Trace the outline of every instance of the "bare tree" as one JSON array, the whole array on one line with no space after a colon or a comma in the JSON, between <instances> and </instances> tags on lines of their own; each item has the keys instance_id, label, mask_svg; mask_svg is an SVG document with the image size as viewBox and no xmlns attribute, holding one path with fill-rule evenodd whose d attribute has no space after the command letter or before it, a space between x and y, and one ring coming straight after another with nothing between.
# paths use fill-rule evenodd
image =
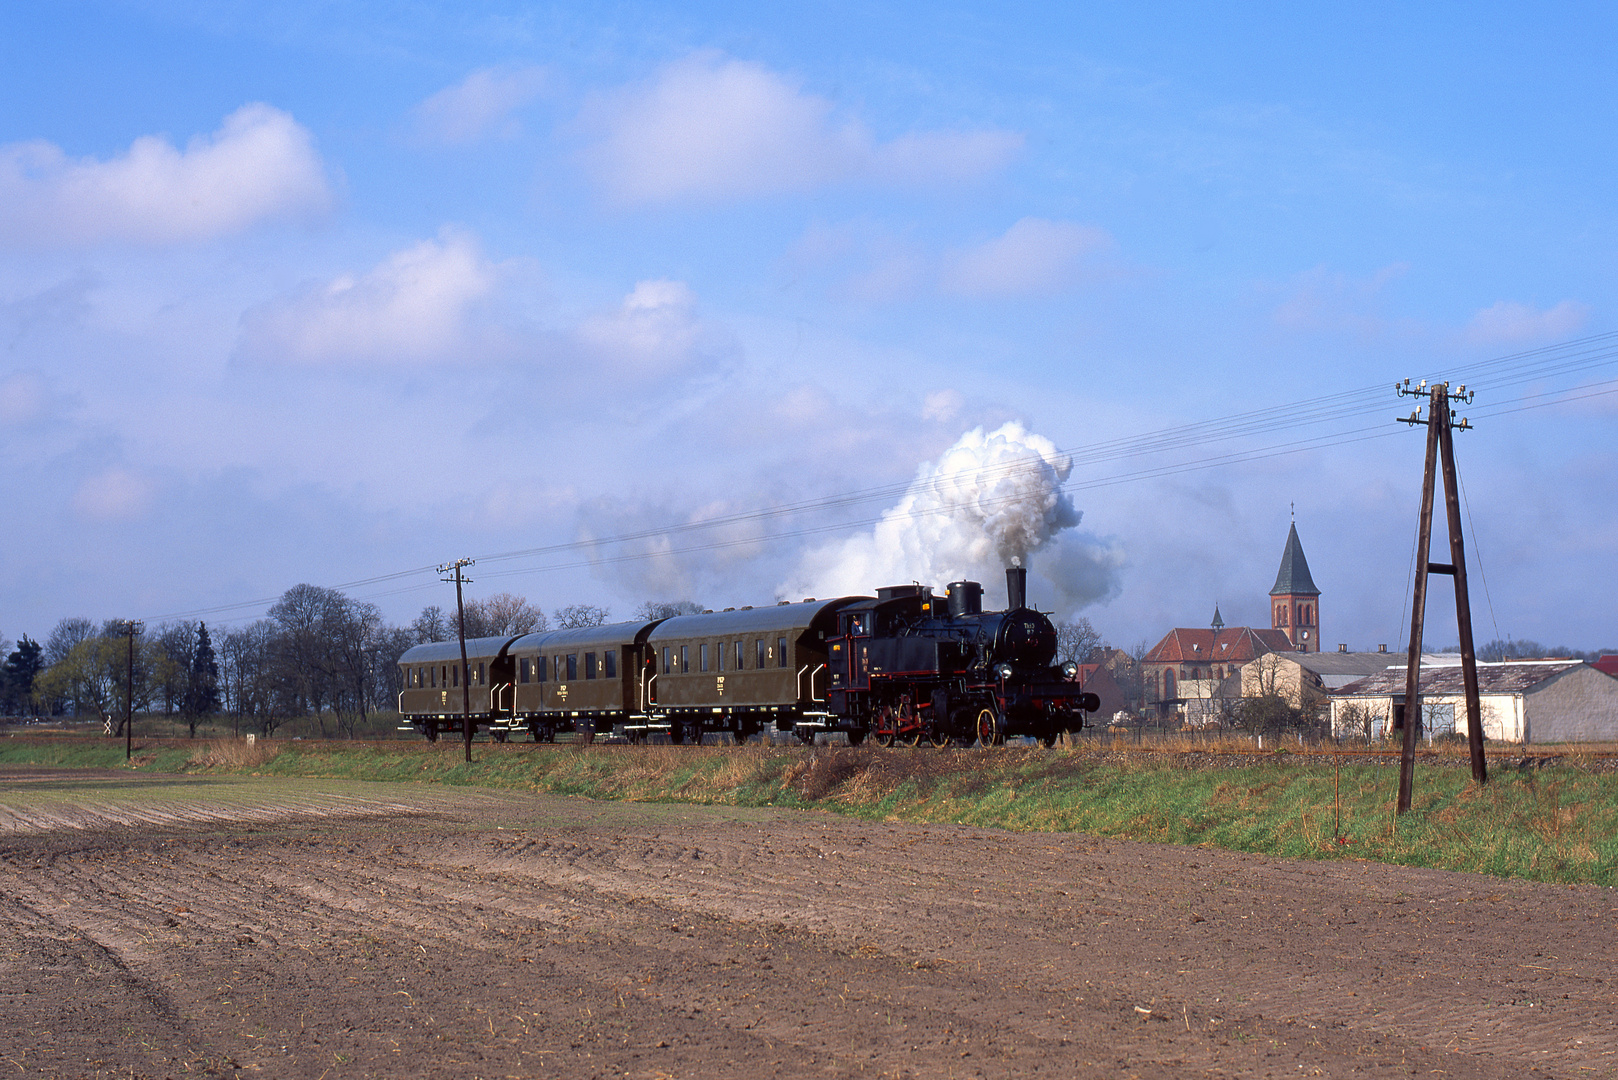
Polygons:
<instances>
[{"instance_id":1,"label":"bare tree","mask_svg":"<svg viewBox=\"0 0 1618 1080\"><path fill-rule=\"evenodd\" d=\"M47 666L53 665L66 658L73 648L82 641L95 635L97 630L95 624L89 619L81 617L68 617L60 620L45 641L43 658Z\"/></svg>"},{"instance_id":2,"label":"bare tree","mask_svg":"<svg viewBox=\"0 0 1618 1080\"><path fill-rule=\"evenodd\" d=\"M467 638L502 636L516 636L548 629L548 622L543 612L530 604L525 598L508 593L498 593L485 598L465 601L466 633ZM454 620L451 616L448 636L454 636Z\"/></svg>"},{"instance_id":3,"label":"bare tree","mask_svg":"<svg viewBox=\"0 0 1618 1080\"><path fill-rule=\"evenodd\" d=\"M425 607L410 628L415 638L414 644L443 641L455 635L454 625L439 605L430 605Z\"/></svg>"},{"instance_id":4,"label":"bare tree","mask_svg":"<svg viewBox=\"0 0 1618 1080\"><path fill-rule=\"evenodd\" d=\"M592 627L606 624L610 617L609 609L601 606L585 604L577 604L564 607L555 612L558 629L568 629Z\"/></svg>"},{"instance_id":5,"label":"bare tree","mask_svg":"<svg viewBox=\"0 0 1618 1080\"><path fill-rule=\"evenodd\" d=\"M698 614L704 610L701 605L691 600L665 601L645 600L633 613L634 618L650 621L661 620L683 615Z\"/></svg>"},{"instance_id":6,"label":"bare tree","mask_svg":"<svg viewBox=\"0 0 1618 1080\"><path fill-rule=\"evenodd\" d=\"M1058 639L1058 660L1062 662L1090 663L1093 653L1102 643L1102 637L1088 618L1081 618L1073 622L1062 622L1056 624Z\"/></svg>"}]
</instances>

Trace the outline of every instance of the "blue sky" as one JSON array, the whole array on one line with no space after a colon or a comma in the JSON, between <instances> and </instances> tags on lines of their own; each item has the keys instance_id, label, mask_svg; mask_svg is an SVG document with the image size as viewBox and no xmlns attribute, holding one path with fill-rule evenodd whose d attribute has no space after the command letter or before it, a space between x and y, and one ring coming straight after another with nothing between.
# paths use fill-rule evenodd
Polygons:
<instances>
[{"instance_id":1,"label":"blue sky","mask_svg":"<svg viewBox=\"0 0 1618 1080\"><path fill-rule=\"evenodd\" d=\"M1033 556L1036 595L1125 645L1210 618L1261 623L1292 508L1318 585L1327 647L1399 640L1420 477L1421 435L1394 425L1393 381L1450 372L1478 388L1476 430L1457 437L1475 544L1477 632L1591 648L1618 643L1613 623L1615 362L1597 345L1566 371L1485 362L1614 330L1616 20L1606 6L1244 7L833 5L763 14L755 6L243 3L12 3L0 15L0 492L7 514L0 634L43 636L62 615L165 617L271 598L300 580L337 586L446 561L643 533L628 544L480 562L475 590L521 592L544 608L593 601L626 616L642 599L692 597L714 607L769 601L897 502L902 485L969 432L1015 422L1073 458L1067 492L1083 519ZM448 593L429 572L351 588L401 622ZM1155 449L1140 438L1248 413L1276 410L1239 438ZM747 516L720 529L658 535L674 526L876 488L886 494L816 514ZM1284 422L1332 395L1388 387L1296 429ZM1448 600L1435 591L1430 641L1453 641ZM260 615L250 604L204 616L228 623ZM1093 447L1116 439L1131 455L1104 461Z\"/></svg>"}]
</instances>

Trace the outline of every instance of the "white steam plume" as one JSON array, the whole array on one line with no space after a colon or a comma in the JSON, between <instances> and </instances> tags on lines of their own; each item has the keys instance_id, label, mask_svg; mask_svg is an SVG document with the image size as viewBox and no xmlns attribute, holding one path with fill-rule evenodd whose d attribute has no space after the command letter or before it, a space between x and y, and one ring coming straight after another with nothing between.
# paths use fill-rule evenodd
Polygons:
<instances>
[{"instance_id":1,"label":"white steam plume","mask_svg":"<svg viewBox=\"0 0 1618 1080\"><path fill-rule=\"evenodd\" d=\"M789 599L868 593L879 587L917 581L941 589L952 580L983 581L992 597L1013 557L1028 565L1030 556L1079 523L1081 514L1061 488L1073 465L1051 442L1013 421L988 434L981 427L968 432L935 463L923 464L903 499L870 531L812 550L778 594ZM1073 557L1094 565L1088 584L1075 589L1048 572L1065 607L1075 607L1110 594L1118 557L1102 549L1078 550L1063 544L1063 577L1071 573Z\"/></svg>"}]
</instances>

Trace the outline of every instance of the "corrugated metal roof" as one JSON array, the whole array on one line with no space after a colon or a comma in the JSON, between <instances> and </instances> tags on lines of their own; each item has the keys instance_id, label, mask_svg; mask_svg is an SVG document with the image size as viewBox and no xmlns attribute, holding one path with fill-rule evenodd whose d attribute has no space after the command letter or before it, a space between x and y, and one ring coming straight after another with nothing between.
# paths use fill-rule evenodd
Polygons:
<instances>
[{"instance_id":1,"label":"corrugated metal roof","mask_svg":"<svg viewBox=\"0 0 1618 1080\"><path fill-rule=\"evenodd\" d=\"M402 665L460 662L460 647L458 639L444 642L435 642L418 645L406 650L400 657L398 663ZM468 661L485 660L498 656L503 646L514 639L509 635L468 639L466 643Z\"/></svg>"},{"instance_id":2,"label":"corrugated metal roof","mask_svg":"<svg viewBox=\"0 0 1618 1080\"><path fill-rule=\"evenodd\" d=\"M1296 595L1318 596L1320 591L1313 582L1294 522L1289 529L1289 533L1275 584L1270 592L1271 596Z\"/></svg>"},{"instance_id":3,"label":"corrugated metal roof","mask_svg":"<svg viewBox=\"0 0 1618 1080\"><path fill-rule=\"evenodd\" d=\"M593 647L619 647L632 644L640 632L650 624L646 619L592 627L575 628L538 632L526 635L513 642L509 650L512 654L540 652L548 653L556 649L583 649Z\"/></svg>"},{"instance_id":4,"label":"corrugated metal roof","mask_svg":"<svg viewBox=\"0 0 1618 1080\"><path fill-rule=\"evenodd\" d=\"M718 637L802 631L810 626L817 616L829 608L864 598L837 598L698 615L678 616L664 621L653 630L647 641L706 637Z\"/></svg>"},{"instance_id":5,"label":"corrugated metal roof","mask_svg":"<svg viewBox=\"0 0 1618 1080\"><path fill-rule=\"evenodd\" d=\"M1556 661L1519 661L1477 664L1480 693L1512 693L1524 691L1582 665L1582 660L1560 660ZM1403 696L1406 685L1406 666L1401 665L1350 683L1336 692L1342 696ZM1418 692L1424 695L1458 695L1465 692L1463 668L1458 665L1429 668L1424 665L1420 670Z\"/></svg>"}]
</instances>

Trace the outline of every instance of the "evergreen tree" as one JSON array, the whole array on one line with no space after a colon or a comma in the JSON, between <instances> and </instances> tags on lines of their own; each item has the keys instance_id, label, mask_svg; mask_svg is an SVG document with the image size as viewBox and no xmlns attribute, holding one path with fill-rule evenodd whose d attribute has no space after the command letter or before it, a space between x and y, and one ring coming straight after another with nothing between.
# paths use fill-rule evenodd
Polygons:
<instances>
[{"instance_id":1,"label":"evergreen tree","mask_svg":"<svg viewBox=\"0 0 1618 1080\"><path fill-rule=\"evenodd\" d=\"M205 623L198 622L197 637L185 694L183 711L188 719L190 735L194 739L199 718L217 712L219 703L219 671L216 657Z\"/></svg>"},{"instance_id":2,"label":"evergreen tree","mask_svg":"<svg viewBox=\"0 0 1618 1080\"><path fill-rule=\"evenodd\" d=\"M35 680L44 667L42 647L24 634L20 638L15 649L9 654L0 670L0 713L15 715L37 712L33 698Z\"/></svg>"}]
</instances>

